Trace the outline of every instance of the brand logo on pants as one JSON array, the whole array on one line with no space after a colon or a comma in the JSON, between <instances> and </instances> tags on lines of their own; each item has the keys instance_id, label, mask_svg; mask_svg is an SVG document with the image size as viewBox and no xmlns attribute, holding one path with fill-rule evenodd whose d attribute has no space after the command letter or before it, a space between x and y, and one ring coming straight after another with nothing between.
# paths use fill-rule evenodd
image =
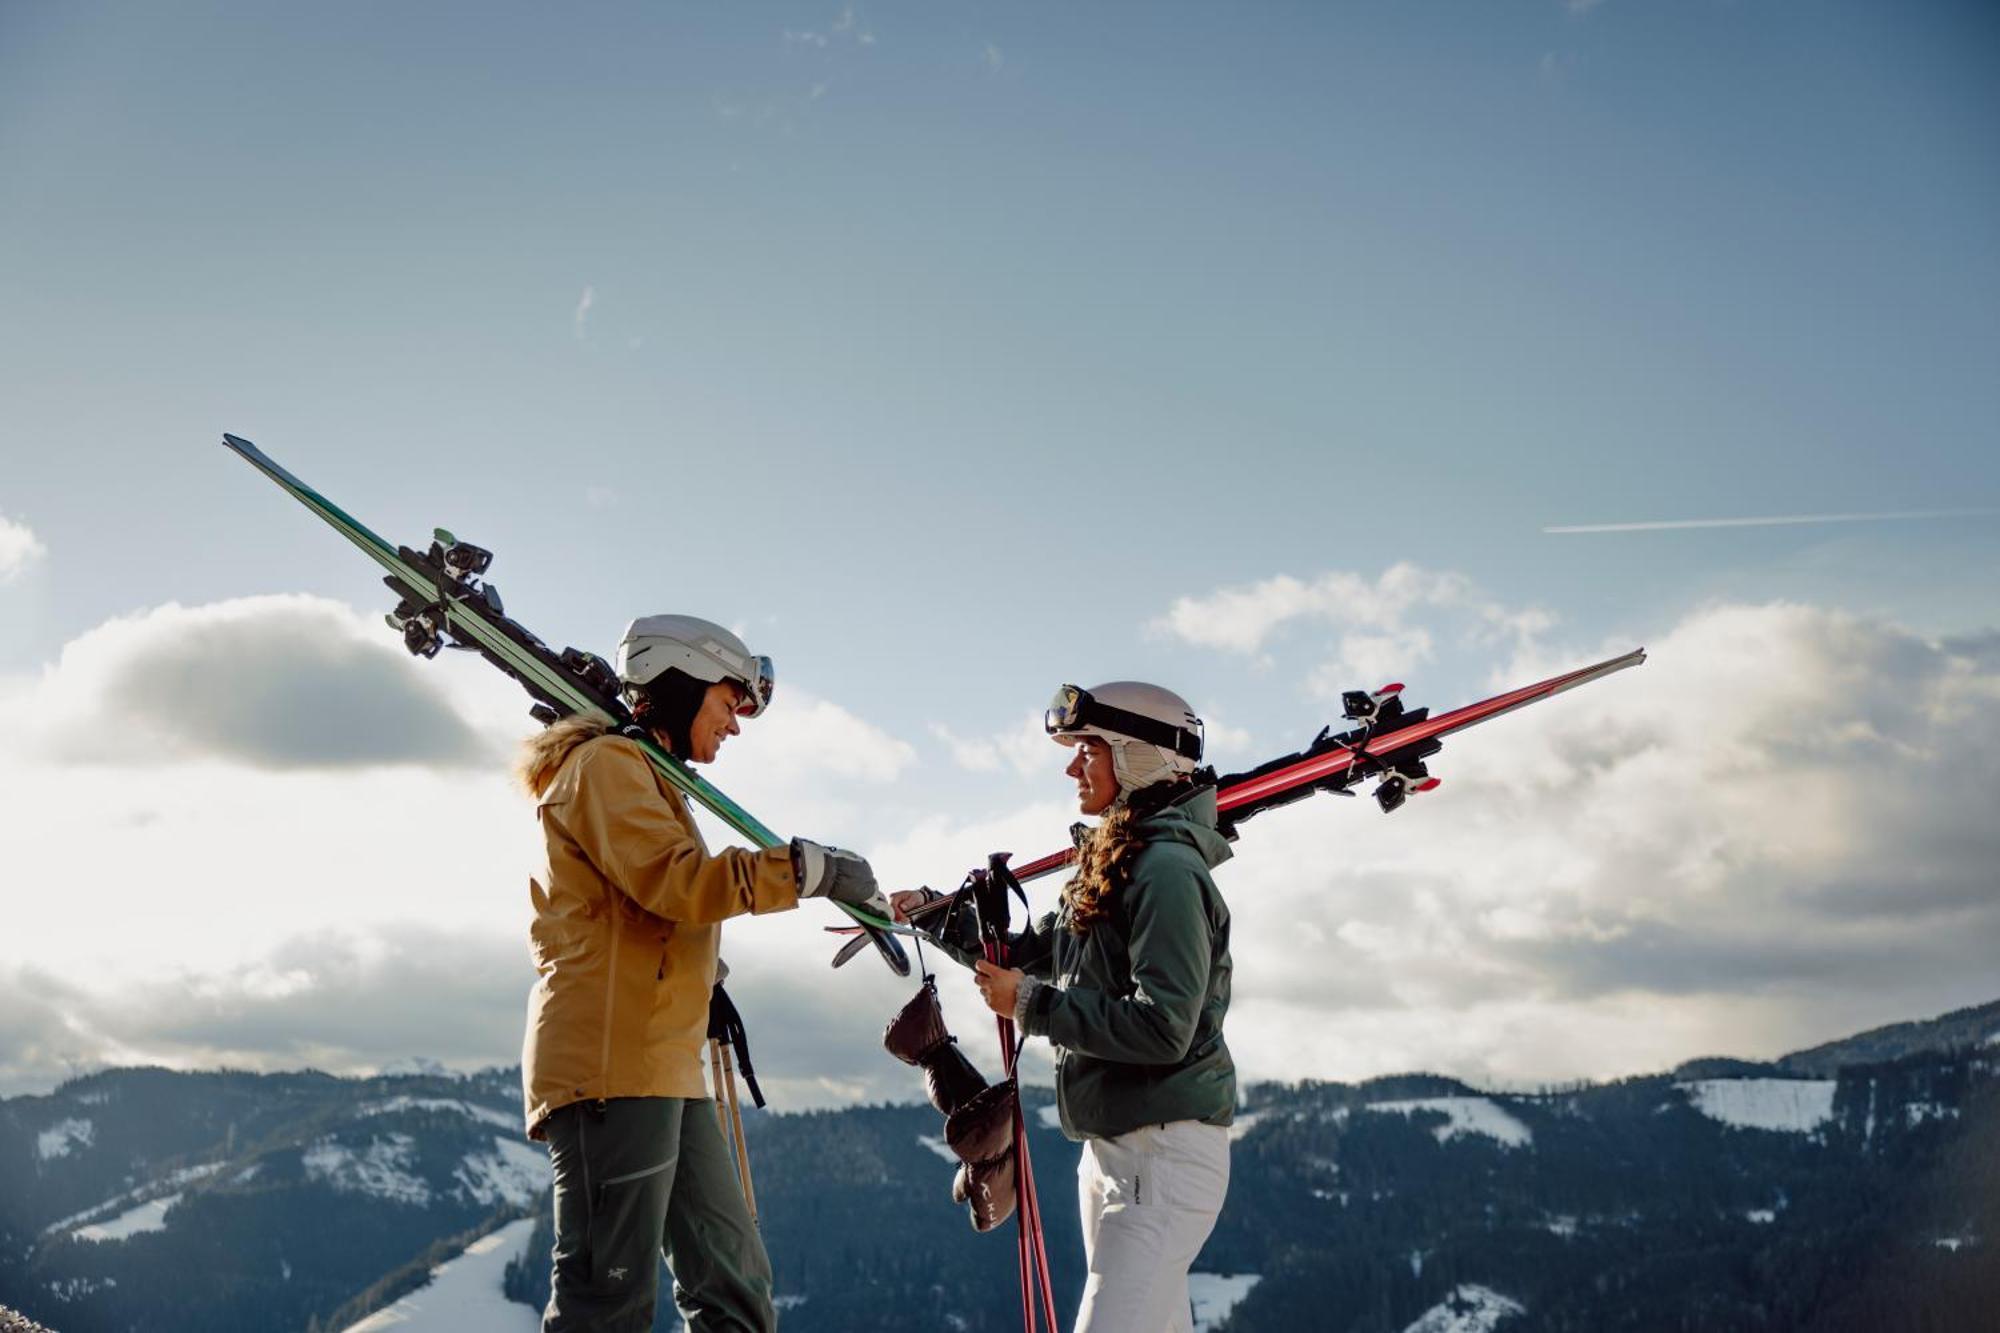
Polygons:
<instances>
[{"instance_id":1,"label":"brand logo on pants","mask_svg":"<svg viewBox=\"0 0 2000 1333\"><path fill-rule=\"evenodd\" d=\"M629 1271L624 1267L615 1267L608 1270L607 1276L610 1280L617 1281L623 1280Z\"/></svg>"}]
</instances>

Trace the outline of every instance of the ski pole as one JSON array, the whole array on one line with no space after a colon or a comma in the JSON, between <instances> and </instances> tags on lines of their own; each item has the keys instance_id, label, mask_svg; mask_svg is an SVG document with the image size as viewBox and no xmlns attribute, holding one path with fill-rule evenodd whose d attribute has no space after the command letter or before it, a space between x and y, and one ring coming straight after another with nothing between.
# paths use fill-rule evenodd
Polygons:
<instances>
[{"instance_id":1,"label":"ski pole","mask_svg":"<svg viewBox=\"0 0 2000 1333\"><path fill-rule=\"evenodd\" d=\"M721 1050L721 1060L727 1094L728 1111L740 1183L753 1226L758 1225L758 1215L732 1060L728 1046L722 1043L717 1043Z\"/></svg>"}]
</instances>

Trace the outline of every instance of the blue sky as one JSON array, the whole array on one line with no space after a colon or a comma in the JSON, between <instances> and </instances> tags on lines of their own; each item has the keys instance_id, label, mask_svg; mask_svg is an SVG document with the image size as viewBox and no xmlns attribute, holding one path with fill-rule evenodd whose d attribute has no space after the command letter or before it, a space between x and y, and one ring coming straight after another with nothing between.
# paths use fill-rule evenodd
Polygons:
<instances>
[{"instance_id":1,"label":"blue sky","mask_svg":"<svg viewBox=\"0 0 2000 1333\"><path fill-rule=\"evenodd\" d=\"M756 729L715 776L766 793L780 828L890 846L928 818L954 857L997 828L1060 830L1058 764L1034 771L1021 723L1059 681L1149 675L1189 693L1251 762L1311 736L1334 678L1381 668L1442 707L1531 669L1729 631L1716 609L1803 606L1824 619L1768 627L1822 667L1851 617L1925 681L1953 681L1997 626L1995 518L1586 536L1543 535L1546 524L2000 506L1999 19L1983 4L1589 3L1310 6L610 5L580 15L531 6L9 4L0 22L0 667L24 710L99 689L137 709L119 682L244 597L304 594L371 615L379 600L369 569L214 443L223 429L250 437L392 538L444 525L495 549L509 607L548 638L607 649L630 615L684 609L740 625L821 726L789 788L756 769ZM15 756L21 790L85 782L69 742ZM1856 1018L1995 990L1975 969L1927 991L1886 988ZM183 877L198 835L163 816L133 855ZM1808 997L1757 985L1770 1043L1810 1034ZM1343 600L1399 563L1425 570L1372 622ZM833 802L844 735L884 776L867 801ZM460 672L474 724L503 737L515 704ZM326 798L330 825L368 824L367 779ZM175 733L175 764L268 762ZM1297 881L1298 864L1245 843L1243 877ZM1705 713L1676 664L1656 655L1652 689ZM1467 1072L1525 1076L1555 1065L1532 1052ZM174 778L102 769L96 779L127 793ZM81 986L100 957L80 945L57 972ZM1452 1054L1412 1037L1382 1067ZM1459 999L1400 1000L1444 1027ZM511 888L495 935L519 924Z\"/></svg>"}]
</instances>

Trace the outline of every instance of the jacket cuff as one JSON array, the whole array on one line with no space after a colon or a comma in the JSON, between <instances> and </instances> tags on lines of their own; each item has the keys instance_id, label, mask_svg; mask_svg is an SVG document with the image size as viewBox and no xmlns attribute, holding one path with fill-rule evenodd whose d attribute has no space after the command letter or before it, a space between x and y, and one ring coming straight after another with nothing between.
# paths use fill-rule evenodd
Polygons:
<instances>
[{"instance_id":1,"label":"jacket cuff","mask_svg":"<svg viewBox=\"0 0 2000 1333\"><path fill-rule=\"evenodd\" d=\"M759 861L752 887L750 911L758 915L789 910L797 906L799 899L799 882L791 850L787 845L758 852Z\"/></svg>"},{"instance_id":2,"label":"jacket cuff","mask_svg":"<svg viewBox=\"0 0 2000 1333\"><path fill-rule=\"evenodd\" d=\"M1050 991L1051 987L1031 976L1024 975L1018 987L1013 1016L1016 1024L1025 1034L1039 1035L1046 1030L1046 1017L1048 1005L1042 998L1042 992ZM1039 1027L1036 1021L1039 1015L1040 1021Z\"/></svg>"}]
</instances>

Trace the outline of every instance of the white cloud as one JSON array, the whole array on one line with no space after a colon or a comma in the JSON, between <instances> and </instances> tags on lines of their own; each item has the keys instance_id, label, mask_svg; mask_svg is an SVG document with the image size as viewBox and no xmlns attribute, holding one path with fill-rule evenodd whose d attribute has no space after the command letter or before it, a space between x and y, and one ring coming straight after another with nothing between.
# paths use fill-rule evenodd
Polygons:
<instances>
[{"instance_id":1,"label":"white cloud","mask_svg":"<svg viewBox=\"0 0 2000 1333\"><path fill-rule=\"evenodd\" d=\"M1247 1068L1272 1070L1284 1054L1280 1034L1311 1031L1294 1069L1347 1078L1416 1067L1512 1079L1600 1076L1651 1069L1700 1053L1767 1055L1867 1024L1991 998L1991 958L2000 952L2000 832L1989 818L2000 792L2000 664L1967 646L1932 643L1895 626L1801 605L1719 606L1694 614L1653 646L1650 664L1454 739L1431 765L1445 785L1387 819L1363 803L1306 802L1253 820L1223 878L1237 917L1237 997L1230 1037ZM1525 651L1492 684L1522 684L1592 658Z\"/></svg>"},{"instance_id":2,"label":"white cloud","mask_svg":"<svg viewBox=\"0 0 2000 1333\"><path fill-rule=\"evenodd\" d=\"M753 738L737 737L727 744L742 748L744 767L759 783L817 783L829 779L878 785L892 781L916 758L912 745L867 722L837 704L796 691L783 692L767 713L745 726L757 729Z\"/></svg>"},{"instance_id":3,"label":"white cloud","mask_svg":"<svg viewBox=\"0 0 2000 1333\"><path fill-rule=\"evenodd\" d=\"M1651 663L1452 740L1433 764L1445 786L1386 819L1365 802L1307 801L1251 820L1219 880L1233 907L1236 972L1230 1039L1246 1078L1359 1077L1420 1067L1515 1082L1658 1069L1698 1053L1766 1055L1873 1024L1989 999L1999 946L2000 633L1937 644L1895 626L1809 606L1708 607L1653 643ZM411 662L369 618L314 598L275 598L148 612L83 635L44 674L0 689L0 855L15 883L0 955L0 1089L47 1084L80 1065L137 1060L358 1069L416 1054L475 1064L513 1059L526 974L527 876L540 851L532 813L505 776L504 739L528 729L518 689L479 661ZM728 745L716 780L779 828L859 846L888 887L951 886L994 850L1034 857L1057 848L1075 812L1057 780L1031 804L973 821L938 811L913 747L844 708L792 689ZM879 1028L913 988L867 957L831 974L833 910L811 902L795 913L730 923L724 941L764 1071L786 1106L917 1093L907 1072L878 1051ZM333 645L341 669L298 677L323 704L341 674L367 677L366 706L433 707L432 683L449 684L459 724L494 756L440 767L420 745L396 763L337 763L283 726L229 732L216 703L266 673L250 670L227 690L135 694L121 682L206 653L271 665L298 643ZM1046 775L1050 746L1027 717L1018 728L970 741L934 730L962 765ZM958 968L941 965L947 1013L984 1068L993 1069L991 1026ZM1531 637L1490 684L1518 685L1603 654L1541 649ZM126 735L77 763L76 727ZM1248 744L1211 716L1215 744ZM1048 879L1030 889L1039 910L1055 899ZM194 721L160 718L178 698Z\"/></svg>"},{"instance_id":4,"label":"white cloud","mask_svg":"<svg viewBox=\"0 0 2000 1333\"><path fill-rule=\"evenodd\" d=\"M595 302L594 286L586 285L581 294L573 315L573 325L574 337L581 342L586 336L586 326L589 313Z\"/></svg>"},{"instance_id":5,"label":"white cloud","mask_svg":"<svg viewBox=\"0 0 2000 1333\"><path fill-rule=\"evenodd\" d=\"M1039 715L1024 714L1017 725L989 736L968 738L960 736L943 723L934 721L929 728L932 735L945 744L955 764L966 771L982 773L1008 771L1023 777L1059 774L1067 760L1049 738Z\"/></svg>"},{"instance_id":6,"label":"white cloud","mask_svg":"<svg viewBox=\"0 0 2000 1333\"><path fill-rule=\"evenodd\" d=\"M1421 608L1458 606L1473 601L1473 584L1462 574L1427 570L1406 562L1393 565L1375 579L1343 570L1326 573L1308 581L1285 575L1199 597L1179 597L1153 627L1190 643L1254 655L1277 630L1295 621L1318 621L1360 629L1383 631L1401 630L1408 615Z\"/></svg>"},{"instance_id":7,"label":"white cloud","mask_svg":"<svg viewBox=\"0 0 2000 1333\"><path fill-rule=\"evenodd\" d=\"M0 583L10 582L46 557L48 549L28 526L0 515Z\"/></svg>"},{"instance_id":8,"label":"white cloud","mask_svg":"<svg viewBox=\"0 0 2000 1333\"><path fill-rule=\"evenodd\" d=\"M1212 710L1203 710L1199 713L1204 723L1204 761L1213 765L1217 757L1249 753L1253 742L1252 734L1247 730L1230 726Z\"/></svg>"},{"instance_id":9,"label":"white cloud","mask_svg":"<svg viewBox=\"0 0 2000 1333\"><path fill-rule=\"evenodd\" d=\"M1194 644L1256 657L1267 668L1274 664L1276 650L1265 649L1281 632L1296 626L1321 626L1324 637L1305 681L1309 694L1336 699L1347 689L1373 689L1403 678L1411 667L1436 660L1439 644L1522 647L1538 641L1555 623L1554 615L1535 607L1511 607L1483 594L1471 578L1457 572L1429 570L1403 561L1372 577L1349 571L1331 571L1308 580L1285 575L1200 596L1180 597L1150 628Z\"/></svg>"}]
</instances>

